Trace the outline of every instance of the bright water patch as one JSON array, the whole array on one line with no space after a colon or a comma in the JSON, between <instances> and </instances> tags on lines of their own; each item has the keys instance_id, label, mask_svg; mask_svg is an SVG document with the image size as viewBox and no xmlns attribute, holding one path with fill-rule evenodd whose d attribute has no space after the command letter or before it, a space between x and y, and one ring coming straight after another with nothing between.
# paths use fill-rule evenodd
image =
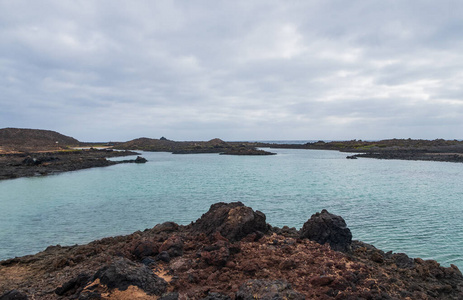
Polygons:
<instances>
[{"instance_id":1,"label":"bright water patch","mask_svg":"<svg viewBox=\"0 0 463 300\"><path fill-rule=\"evenodd\" d=\"M174 155L168 153L142 153L150 161L145 164L124 164L65 173L59 175L0 181L0 259L35 253L55 244L67 245L86 243L102 237L132 233L170 220L184 225L199 218L213 203L239 201L266 214L268 222L276 227L286 225L298 228L314 213L324 208L344 217L355 238L371 244L385 251L404 252L411 256L437 260L444 265L455 264L463 269L463 257L460 251L463 247L462 195L463 164L438 162L400 161L367 159L347 160L346 154L332 151L273 149L277 156L226 156L214 154Z\"/></svg>"}]
</instances>

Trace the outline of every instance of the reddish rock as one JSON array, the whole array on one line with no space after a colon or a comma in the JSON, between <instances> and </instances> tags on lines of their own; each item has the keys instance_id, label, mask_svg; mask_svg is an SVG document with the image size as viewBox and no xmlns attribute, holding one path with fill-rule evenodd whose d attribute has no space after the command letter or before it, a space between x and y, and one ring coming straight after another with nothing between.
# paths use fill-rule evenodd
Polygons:
<instances>
[{"instance_id":1,"label":"reddish rock","mask_svg":"<svg viewBox=\"0 0 463 300\"><path fill-rule=\"evenodd\" d=\"M228 244L224 241L220 240L212 245L204 248L204 249L201 253L201 258L206 261L207 264L218 266L225 266L230 256L230 252L228 248Z\"/></svg>"},{"instance_id":2,"label":"reddish rock","mask_svg":"<svg viewBox=\"0 0 463 300\"><path fill-rule=\"evenodd\" d=\"M330 284L334 281L334 278L326 276L315 276L310 279L310 283L313 285L318 286L326 286Z\"/></svg>"},{"instance_id":3,"label":"reddish rock","mask_svg":"<svg viewBox=\"0 0 463 300\"><path fill-rule=\"evenodd\" d=\"M178 236L175 235L170 237L160 246L159 251L160 252L166 251L169 255L171 257L181 256L183 253L183 249L184 243L182 238Z\"/></svg>"},{"instance_id":4,"label":"reddish rock","mask_svg":"<svg viewBox=\"0 0 463 300\"><path fill-rule=\"evenodd\" d=\"M133 255L139 259L142 259L148 256L154 256L158 254L159 252L159 245L153 241L147 240L143 241L141 241L135 244L135 245L132 251Z\"/></svg>"},{"instance_id":5,"label":"reddish rock","mask_svg":"<svg viewBox=\"0 0 463 300\"><path fill-rule=\"evenodd\" d=\"M295 291L291 287L291 285L286 282L278 280L273 281L265 280L249 280L242 284L236 294L236 300L249 300L260 299L264 300L283 299L304 300L305 296Z\"/></svg>"}]
</instances>

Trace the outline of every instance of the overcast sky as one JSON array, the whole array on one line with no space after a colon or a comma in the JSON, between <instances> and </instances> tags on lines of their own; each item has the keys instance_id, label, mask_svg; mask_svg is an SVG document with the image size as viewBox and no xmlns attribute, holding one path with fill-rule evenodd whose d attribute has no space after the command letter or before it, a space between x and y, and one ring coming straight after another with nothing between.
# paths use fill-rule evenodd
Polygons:
<instances>
[{"instance_id":1,"label":"overcast sky","mask_svg":"<svg viewBox=\"0 0 463 300\"><path fill-rule=\"evenodd\" d=\"M94 1L0 0L0 127L33 128L55 130L83 141L124 141L144 136L154 138L165 137L176 140L207 140L217 137L225 140L326 139L440 138L463 139L463 1L386 0L228 1Z\"/></svg>"}]
</instances>

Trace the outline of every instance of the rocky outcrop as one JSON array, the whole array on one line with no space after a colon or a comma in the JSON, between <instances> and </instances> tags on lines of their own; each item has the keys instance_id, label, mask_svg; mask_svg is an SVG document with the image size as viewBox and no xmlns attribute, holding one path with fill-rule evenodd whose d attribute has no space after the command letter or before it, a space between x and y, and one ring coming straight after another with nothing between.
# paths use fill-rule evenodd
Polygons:
<instances>
[{"instance_id":1,"label":"rocky outcrop","mask_svg":"<svg viewBox=\"0 0 463 300\"><path fill-rule=\"evenodd\" d=\"M154 274L151 269L144 265L139 265L126 259L120 259L107 266L101 268L94 276L94 280L99 279L100 282L110 288L116 288L120 290L125 290L131 285L139 287L148 294L153 295L160 295L166 291L167 284L165 281Z\"/></svg>"},{"instance_id":2,"label":"rocky outcrop","mask_svg":"<svg viewBox=\"0 0 463 300\"><path fill-rule=\"evenodd\" d=\"M147 161L147 159L143 157L139 156L138 155L134 162L137 163L146 163Z\"/></svg>"},{"instance_id":3,"label":"rocky outcrop","mask_svg":"<svg viewBox=\"0 0 463 300\"><path fill-rule=\"evenodd\" d=\"M262 212L251 209L240 202L235 202L231 203L221 203L213 204L207 213L203 214L201 218L191 225L193 230L198 233L204 233L207 235L211 235L216 232L219 232L222 236L231 241L238 241L247 236L252 234L257 238L261 236L268 231L268 227L266 223L266 217Z\"/></svg>"},{"instance_id":4,"label":"rocky outcrop","mask_svg":"<svg viewBox=\"0 0 463 300\"><path fill-rule=\"evenodd\" d=\"M96 149L89 149L87 150L71 150L56 152L42 152L25 154L21 153L0 155L0 179L9 179L13 178L34 176L52 174L69 171L73 171L88 168L109 166L122 163L143 163L146 159L139 157L138 159L115 161L105 159L111 157L119 157L139 154L138 153L129 151L113 151L109 149L98 150Z\"/></svg>"},{"instance_id":5,"label":"rocky outcrop","mask_svg":"<svg viewBox=\"0 0 463 300\"><path fill-rule=\"evenodd\" d=\"M311 226L322 223L315 236L325 237L324 244L300 237L294 228L268 228L263 213L257 212L239 202L213 204L210 210L194 223L184 226L169 222L129 235L102 239L86 245L64 247L52 245L39 254L0 261L0 298L19 293L30 299L81 299L158 299L162 300L191 299L227 300L232 299L405 299L463 299L463 277L457 266L443 267L433 260L413 259L402 253L383 252L370 245L357 241L350 243L348 252L334 251L330 242L338 241L336 230L344 228L345 222L325 211L315 214L311 219Z\"/></svg>"},{"instance_id":6,"label":"rocky outcrop","mask_svg":"<svg viewBox=\"0 0 463 300\"><path fill-rule=\"evenodd\" d=\"M321 213L317 213L311 216L311 217L303 226L301 230L300 237L312 240L322 244L328 243L333 250L342 251L347 251L352 241L352 235L343 218L339 216L330 213L326 210L322 210Z\"/></svg>"}]
</instances>

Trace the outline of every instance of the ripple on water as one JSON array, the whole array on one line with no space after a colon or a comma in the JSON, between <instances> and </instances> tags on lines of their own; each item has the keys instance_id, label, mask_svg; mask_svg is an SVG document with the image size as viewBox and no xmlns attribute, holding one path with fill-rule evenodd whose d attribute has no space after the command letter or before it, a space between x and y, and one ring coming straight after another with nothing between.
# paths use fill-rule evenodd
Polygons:
<instances>
[{"instance_id":1,"label":"ripple on water","mask_svg":"<svg viewBox=\"0 0 463 300\"><path fill-rule=\"evenodd\" d=\"M104 168L84 170L45 177L0 181L0 259L29 254L45 249L48 245L84 243L107 236L125 234L151 227L158 223L170 221L186 224L197 219L215 202L239 201L265 213L270 224L280 227L286 225L300 229L311 215L324 209L344 217L355 238L364 241L386 251L405 252L410 256L437 260L444 265L455 264L461 268L463 263L460 251L463 247L463 215L461 180L463 176L463 164L377 160L369 159L346 160L344 152L274 149L280 155L265 157L220 156L215 154L193 155L172 155L168 153L142 153L150 161L144 165L122 164Z\"/></svg>"}]
</instances>

